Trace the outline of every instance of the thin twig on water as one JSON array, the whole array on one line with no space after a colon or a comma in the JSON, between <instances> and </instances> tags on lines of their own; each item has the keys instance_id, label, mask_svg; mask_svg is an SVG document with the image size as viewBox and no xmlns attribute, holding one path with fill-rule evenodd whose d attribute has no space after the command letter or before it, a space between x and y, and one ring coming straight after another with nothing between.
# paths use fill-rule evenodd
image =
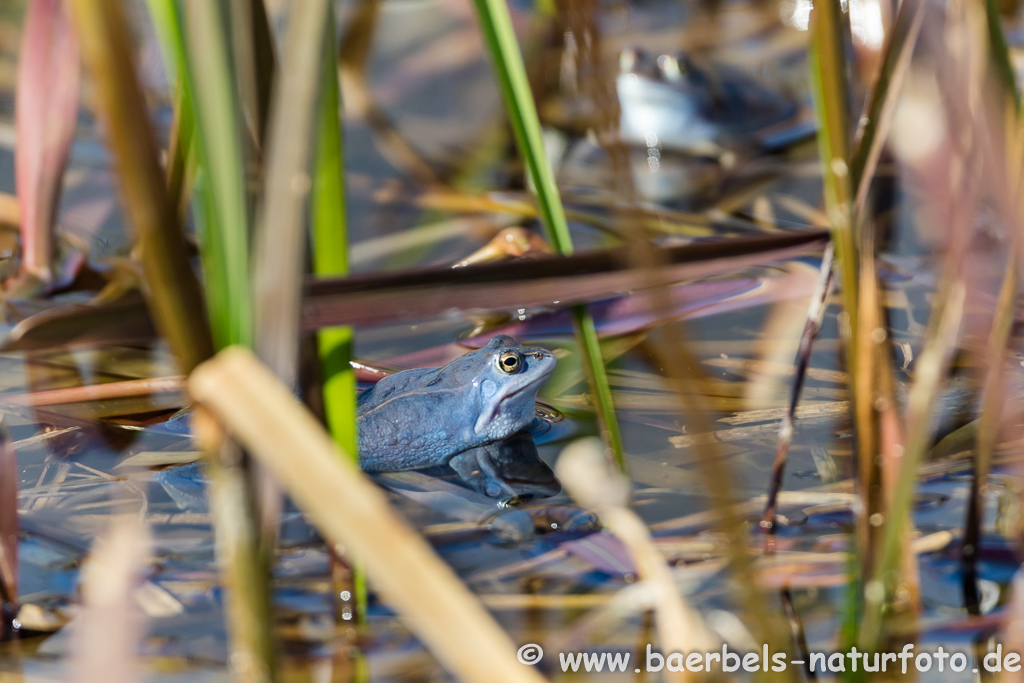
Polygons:
<instances>
[{"instance_id":1,"label":"thin twig on water","mask_svg":"<svg viewBox=\"0 0 1024 683\"><path fill-rule=\"evenodd\" d=\"M820 331L828 297L832 288L834 280L833 260L834 250L833 245L829 244L822 258L818 283L812 295L805 326L800 340L792 389L787 409L779 429L779 434L775 457L773 463L767 502L761 525L762 530L769 534L774 531L777 496L781 487L793 434L796 409L799 401L800 391L809 364L814 342Z\"/></svg>"}]
</instances>

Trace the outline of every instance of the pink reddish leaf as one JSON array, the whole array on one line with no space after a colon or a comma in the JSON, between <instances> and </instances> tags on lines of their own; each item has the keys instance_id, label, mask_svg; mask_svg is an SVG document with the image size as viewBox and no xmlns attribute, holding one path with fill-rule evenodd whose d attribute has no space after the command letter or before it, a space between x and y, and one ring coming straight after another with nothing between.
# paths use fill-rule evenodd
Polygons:
<instances>
[{"instance_id":1,"label":"pink reddish leaf","mask_svg":"<svg viewBox=\"0 0 1024 683\"><path fill-rule=\"evenodd\" d=\"M21 219L22 255L22 274L33 276L45 283L50 282L54 243L54 226L64 170L68 159L77 117L80 65L78 41L72 29L68 9L61 0L29 0L18 69L16 96L16 125L17 129L16 178Z\"/></svg>"}]
</instances>

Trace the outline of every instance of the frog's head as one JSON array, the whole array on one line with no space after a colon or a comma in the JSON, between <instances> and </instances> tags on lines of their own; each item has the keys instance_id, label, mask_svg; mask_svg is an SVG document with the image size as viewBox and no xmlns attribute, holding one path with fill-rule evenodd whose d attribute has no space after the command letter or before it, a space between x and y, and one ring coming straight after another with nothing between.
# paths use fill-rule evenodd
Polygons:
<instances>
[{"instance_id":1,"label":"frog's head","mask_svg":"<svg viewBox=\"0 0 1024 683\"><path fill-rule=\"evenodd\" d=\"M639 78L685 88L691 81L696 85L704 82L707 78L705 70L698 66L685 51L672 54L663 54L656 57L640 48L626 47L619 53L619 70L622 75L632 74Z\"/></svg>"},{"instance_id":2,"label":"frog's head","mask_svg":"<svg viewBox=\"0 0 1024 683\"><path fill-rule=\"evenodd\" d=\"M715 139L718 132L713 118L706 114L715 94L705 70L698 68L686 54L653 56L638 48L625 48L620 54L617 88L621 109L620 129L625 141L653 148L664 146L688 150L699 149Z\"/></svg>"},{"instance_id":3,"label":"frog's head","mask_svg":"<svg viewBox=\"0 0 1024 683\"><path fill-rule=\"evenodd\" d=\"M472 373L472 380L465 389L474 394L480 410L474 427L477 435L493 440L502 439L528 426L533 419L535 402L539 388L554 369L555 359L551 352L537 347L524 347L510 335L496 335L486 346L459 359L464 368Z\"/></svg>"}]
</instances>

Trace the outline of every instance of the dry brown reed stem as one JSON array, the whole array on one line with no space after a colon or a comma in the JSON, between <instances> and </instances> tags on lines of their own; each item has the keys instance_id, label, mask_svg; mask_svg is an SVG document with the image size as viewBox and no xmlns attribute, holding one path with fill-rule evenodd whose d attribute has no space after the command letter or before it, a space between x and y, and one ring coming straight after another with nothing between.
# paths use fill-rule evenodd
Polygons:
<instances>
[{"instance_id":1,"label":"dry brown reed stem","mask_svg":"<svg viewBox=\"0 0 1024 683\"><path fill-rule=\"evenodd\" d=\"M229 13L232 18L230 33L232 50L237 77L238 97L243 109L248 113L245 118L247 137L246 143L253 158L259 158L263 149L271 107L271 82L275 69L275 59L272 36L264 0L231 0Z\"/></svg>"},{"instance_id":2,"label":"dry brown reed stem","mask_svg":"<svg viewBox=\"0 0 1024 683\"><path fill-rule=\"evenodd\" d=\"M654 609L661 647L667 653L700 652L710 651L718 645L718 641L705 627L699 613L681 595L666 560L654 544L644 523L629 507L629 482L611 469L601 441L595 437L575 441L563 450L556 464L556 473L567 490L579 504L596 511L604 525L623 542L632 557L640 578L651 583L657 592ZM685 672L676 672L678 680L687 680L690 676Z\"/></svg>"},{"instance_id":3,"label":"dry brown reed stem","mask_svg":"<svg viewBox=\"0 0 1024 683\"><path fill-rule=\"evenodd\" d=\"M160 167L157 148L149 122L149 114L133 64L130 28L120 3L71 0L84 56L96 83L98 110L118 167L119 184L127 216L137 235L146 283L146 295L158 329L167 340L182 372L187 373L212 354L212 341L200 286L190 266L176 208L168 196L164 171ZM236 617L228 627L232 634L232 662L237 676L250 680L270 680L273 663L266 569L256 553L255 534L244 535L254 513L241 491L245 482L227 457L220 467L217 450L203 449L211 464L211 497L221 514L216 522L221 557L245 559L235 563L225 575L230 589L253 589L246 595L228 597L229 611ZM201 441L219 443L219 439L205 433L201 418L195 429ZM229 457L233 451L226 446L222 453ZM241 641L239 635L252 637Z\"/></svg>"},{"instance_id":4,"label":"dry brown reed stem","mask_svg":"<svg viewBox=\"0 0 1024 683\"><path fill-rule=\"evenodd\" d=\"M100 117L103 121L108 143L118 164L120 188L128 219L139 242L147 285L147 297L159 330L168 341L182 371L187 372L212 353L212 344L198 281L189 265L184 240L176 220L177 215L169 200L142 90L134 71L129 28L119 3L97 3L90 0L71 0L84 56L94 78Z\"/></svg>"},{"instance_id":5,"label":"dry brown reed stem","mask_svg":"<svg viewBox=\"0 0 1024 683\"><path fill-rule=\"evenodd\" d=\"M818 251L827 241L827 232L814 230L788 234L782 233L667 247L650 246L650 258L638 266L629 252L631 248L584 252L572 256L493 264L480 264L456 269L431 267L395 273L361 275L312 281L306 286L302 314L303 329L312 330L340 324L375 324L405 316L420 318L455 308L484 309L550 306L555 292L562 307L636 289L649 289L655 317L662 319L673 317L674 308L663 287L686 279L713 276Z\"/></svg>"},{"instance_id":6,"label":"dry brown reed stem","mask_svg":"<svg viewBox=\"0 0 1024 683\"><path fill-rule=\"evenodd\" d=\"M870 371L871 359L860 357L865 348L858 343L862 308L859 303L861 267L860 241L856 232L853 204L855 178L851 176L849 127L848 122L845 47L848 28L837 2L817 3L812 11L809 50L813 91L818 124L819 157L822 168L824 198L832 234L842 307L839 319L841 337L844 343L846 369L852 380L850 387L855 439L856 482L863 501L855 517L857 544L861 551L862 573L868 572L876 529L868 521L877 513L878 463L874 449L876 424L872 417L875 375Z\"/></svg>"},{"instance_id":7,"label":"dry brown reed stem","mask_svg":"<svg viewBox=\"0 0 1024 683\"><path fill-rule=\"evenodd\" d=\"M910 0L900 5L892 30L888 33L877 75L860 120L854 141L849 168L854 195L851 208L855 236L858 240L859 276L863 288L857 300L857 310L848 312L857 318L855 338L850 340L854 347L854 357L865 366L856 370L852 395L862 397L855 403L861 488L866 498L864 520L880 509L879 495L873 492L881 488L881 497L891 499L894 482L886 478L886 472L896 470L900 451L899 422L892 376L892 361L882 314L875 256L874 224L867 216L867 197L882 150L888 138L897 101L901 93L924 17L924 2ZM866 540L861 558L865 569L870 571L875 540L871 538L873 526L859 526L862 539ZM903 553L904 576L910 577L917 562L911 554ZM881 468L871 466L867 459L874 461L876 451L881 457Z\"/></svg>"},{"instance_id":8,"label":"dry brown reed stem","mask_svg":"<svg viewBox=\"0 0 1024 683\"><path fill-rule=\"evenodd\" d=\"M172 393L184 391L184 376L172 376L147 379L141 379L23 393L0 395L0 404L34 406L43 406L145 396L161 393Z\"/></svg>"},{"instance_id":9,"label":"dry brown reed stem","mask_svg":"<svg viewBox=\"0 0 1024 683\"><path fill-rule=\"evenodd\" d=\"M859 644L868 652L875 651L880 643L885 604L897 591L897 587L908 578L897 574L896 568L902 556L902 541L910 524L909 513L917 480L918 468L931 436L930 420L934 403L939 393L956 345L965 299L965 287L961 278L955 277L948 284L934 315L936 320L916 367L915 378L909 395L907 412L906 445L896 486L883 528L881 545L876 555L870 581L865 586L865 616L860 626Z\"/></svg>"},{"instance_id":10,"label":"dry brown reed stem","mask_svg":"<svg viewBox=\"0 0 1024 683\"><path fill-rule=\"evenodd\" d=\"M860 245L860 290L857 332L853 342L859 365L859 373L854 377L855 393L872 399L866 404L857 404L855 408L862 412L861 419L873 427L867 435L858 434L858 453L870 453L875 465L868 470L872 479L862 490L863 502L872 515L892 509L903 451L898 409L895 392L894 370L888 332L882 311L880 282L877 270L875 225L862 211L856 215ZM919 608L919 596L916 557L909 551L912 527L909 523L905 528L900 560L901 603ZM879 524L873 522L869 515L870 545L862 553L860 559L866 575L871 575L880 536Z\"/></svg>"},{"instance_id":11,"label":"dry brown reed stem","mask_svg":"<svg viewBox=\"0 0 1024 683\"><path fill-rule=\"evenodd\" d=\"M459 680L489 682L497 678L520 683L538 683L543 680L536 671L516 661L513 642L432 549L391 507L383 493L341 452L315 417L247 350L232 346L195 370L188 381L191 394L266 467L306 513L335 550L353 556L365 566L370 584L402 615L412 630Z\"/></svg>"},{"instance_id":12,"label":"dry brown reed stem","mask_svg":"<svg viewBox=\"0 0 1024 683\"><path fill-rule=\"evenodd\" d=\"M257 225L253 270L255 291L256 347L261 358L286 385L294 386L297 374L301 288L307 239L304 210L311 183L309 172L322 51L329 6L328 0L307 0L296 5L292 13L276 94L271 105L269 138L266 153L266 187Z\"/></svg>"},{"instance_id":13,"label":"dry brown reed stem","mask_svg":"<svg viewBox=\"0 0 1024 683\"><path fill-rule=\"evenodd\" d=\"M855 214L862 214L865 209L868 191L891 128L894 111L906 77L924 18L925 3L921 0L910 0L900 4L892 29L887 35L879 71L870 93L854 139L854 149L851 160L850 169L855 191L853 206Z\"/></svg>"},{"instance_id":14,"label":"dry brown reed stem","mask_svg":"<svg viewBox=\"0 0 1024 683\"><path fill-rule=\"evenodd\" d=\"M108 681L129 683L141 679L141 665L138 655L138 647L144 633L145 617L136 601L135 593L142 580L149 558L151 542L147 527L137 517L127 515L113 519L109 529L95 544L82 572L82 606L72 624L72 639L68 678L76 683L98 683Z\"/></svg>"},{"instance_id":15,"label":"dry brown reed stem","mask_svg":"<svg viewBox=\"0 0 1024 683\"><path fill-rule=\"evenodd\" d=\"M899 460L899 472L891 481L881 539L865 589L865 607L858 638L859 644L868 651L876 650L884 636L883 623L901 610L886 609L890 601L904 602L903 594L915 598L918 579L915 562L905 553L907 534L912 527L911 510L920 464L933 436L933 411L957 347L971 273L969 260L984 166L984 137L975 132L984 124L984 75L988 66L984 17L964 5L954 4L947 17L949 38L936 48L943 51L938 68L938 83L942 98L946 137L937 147L903 145L903 157L922 177L923 190L934 199L936 213L946 227L942 273L923 350L917 362L906 411L905 448L891 460Z\"/></svg>"},{"instance_id":16,"label":"dry brown reed stem","mask_svg":"<svg viewBox=\"0 0 1024 683\"><path fill-rule=\"evenodd\" d=\"M266 143L266 180L256 228L253 267L255 347L261 359L283 383L293 388L297 384L300 334L299 316L308 234L305 218L307 199L311 185L310 171L323 49L330 6L328 0L306 0L295 5L291 15L283 58L276 82L276 90L270 106L268 139ZM254 474L259 494L258 511L263 552L269 555L276 540L282 505L281 495L269 478L257 470ZM255 99L255 83L250 83L252 95ZM333 25L329 39L334 40Z\"/></svg>"}]
</instances>

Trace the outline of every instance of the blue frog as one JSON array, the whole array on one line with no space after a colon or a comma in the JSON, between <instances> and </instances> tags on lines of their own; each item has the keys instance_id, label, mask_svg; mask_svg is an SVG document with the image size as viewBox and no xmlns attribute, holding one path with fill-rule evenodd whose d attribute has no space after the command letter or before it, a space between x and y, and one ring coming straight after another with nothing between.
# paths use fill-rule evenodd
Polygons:
<instances>
[{"instance_id":1,"label":"blue frog","mask_svg":"<svg viewBox=\"0 0 1024 683\"><path fill-rule=\"evenodd\" d=\"M442 367L413 369L387 376L360 396L358 406L360 465L366 472L388 472L449 467L473 488L491 497L508 498L554 495L560 488L550 469L538 457L536 446L527 429L534 420L537 392L556 365L553 353L538 347L525 347L508 335L496 335L485 347L467 354Z\"/></svg>"}]
</instances>

